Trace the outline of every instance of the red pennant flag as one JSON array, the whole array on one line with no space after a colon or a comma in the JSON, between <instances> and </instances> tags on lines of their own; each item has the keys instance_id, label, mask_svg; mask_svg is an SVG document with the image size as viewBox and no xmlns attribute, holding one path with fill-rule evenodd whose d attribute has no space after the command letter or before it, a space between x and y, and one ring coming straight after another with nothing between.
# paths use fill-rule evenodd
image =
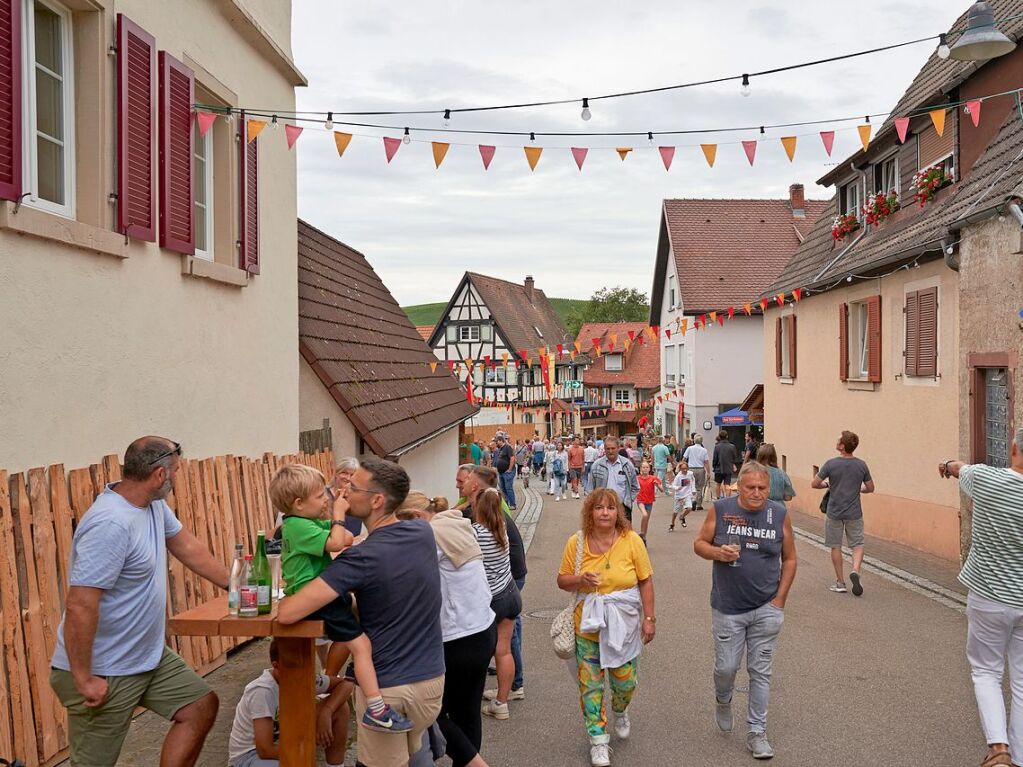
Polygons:
<instances>
[{"instance_id":1,"label":"red pennant flag","mask_svg":"<svg viewBox=\"0 0 1023 767\"><path fill-rule=\"evenodd\" d=\"M572 147L571 151L579 170L582 171L583 164L587 155L588 149L586 148Z\"/></svg>"},{"instance_id":2,"label":"red pennant flag","mask_svg":"<svg viewBox=\"0 0 1023 767\"><path fill-rule=\"evenodd\" d=\"M527 351L523 350L519 350L519 354L524 361L528 359L528 355Z\"/></svg>"},{"instance_id":3,"label":"red pennant flag","mask_svg":"<svg viewBox=\"0 0 1023 767\"><path fill-rule=\"evenodd\" d=\"M975 127L979 127L980 114L981 110L981 100L972 100L967 102L966 106L972 121Z\"/></svg>"},{"instance_id":4,"label":"red pennant flag","mask_svg":"<svg viewBox=\"0 0 1023 767\"><path fill-rule=\"evenodd\" d=\"M455 364L454 360L447 360L447 364L449 368L450 372L454 370L454 364Z\"/></svg>"},{"instance_id":5,"label":"red pennant flag","mask_svg":"<svg viewBox=\"0 0 1023 767\"><path fill-rule=\"evenodd\" d=\"M614 351L615 345L614 341L609 341L608 348L609 351L612 352Z\"/></svg>"},{"instance_id":6,"label":"red pennant flag","mask_svg":"<svg viewBox=\"0 0 1023 767\"><path fill-rule=\"evenodd\" d=\"M827 154L830 158L831 155L835 136L835 131L821 131L820 135Z\"/></svg>"},{"instance_id":7,"label":"red pennant flag","mask_svg":"<svg viewBox=\"0 0 1023 767\"><path fill-rule=\"evenodd\" d=\"M783 306L785 302L784 295L784 293L779 293L776 297L776 302L778 306Z\"/></svg>"},{"instance_id":8,"label":"red pennant flag","mask_svg":"<svg viewBox=\"0 0 1023 767\"><path fill-rule=\"evenodd\" d=\"M754 163L754 160L758 142L755 140L744 140L742 143L743 148L751 167Z\"/></svg>"},{"instance_id":9,"label":"red pennant flag","mask_svg":"<svg viewBox=\"0 0 1023 767\"><path fill-rule=\"evenodd\" d=\"M768 304L768 300L769 299L763 298L759 301L759 305L760 307L762 312L766 311L766 309Z\"/></svg>"},{"instance_id":10,"label":"red pennant flag","mask_svg":"<svg viewBox=\"0 0 1023 767\"><path fill-rule=\"evenodd\" d=\"M630 341L634 341L635 339L635 332L634 330L630 330L626 332L628 336Z\"/></svg>"},{"instance_id":11,"label":"red pennant flag","mask_svg":"<svg viewBox=\"0 0 1023 767\"><path fill-rule=\"evenodd\" d=\"M670 327L665 329L665 334L668 340L669 339L670 341L671 335L671 331Z\"/></svg>"},{"instance_id":12,"label":"red pennant flag","mask_svg":"<svg viewBox=\"0 0 1023 767\"><path fill-rule=\"evenodd\" d=\"M705 314L703 314L699 316L699 321L701 325L706 326L706 324L707 318Z\"/></svg>"},{"instance_id":13,"label":"red pennant flag","mask_svg":"<svg viewBox=\"0 0 1023 767\"><path fill-rule=\"evenodd\" d=\"M304 129L303 127L287 124L284 126L288 148L290 151L291 150Z\"/></svg>"},{"instance_id":14,"label":"red pennant flag","mask_svg":"<svg viewBox=\"0 0 1023 767\"><path fill-rule=\"evenodd\" d=\"M896 128L900 143L905 143L907 133L910 122L910 117L900 117L893 120Z\"/></svg>"},{"instance_id":15,"label":"red pennant flag","mask_svg":"<svg viewBox=\"0 0 1023 767\"><path fill-rule=\"evenodd\" d=\"M563 345L559 343L556 346L559 361L563 356Z\"/></svg>"},{"instance_id":16,"label":"red pennant flag","mask_svg":"<svg viewBox=\"0 0 1023 767\"><path fill-rule=\"evenodd\" d=\"M662 146L658 148L666 171L670 170L675 151L675 146Z\"/></svg>"},{"instance_id":17,"label":"red pennant flag","mask_svg":"<svg viewBox=\"0 0 1023 767\"><path fill-rule=\"evenodd\" d=\"M594 347L598 349L600 348L600 338L598 337L596 338L592 338L591 340Z\"/></svg>"},{"instance_id":18,"label":"red pennant flag","mask_svg":"<svg viewBox=\"0 0 1023 767\"><path fill-rule=\"evenodd\" d=\"M792 291L793 300L797 302L801 300L802 288L797 288Z\"/></svg>"},{"instance_id":19,"label":"red pennant flag","mask_svg":"<svg viewBox=\"0 0 1023 767\"><path fill-rule=\"evenodd\" d=\"M496 147L492 145L479 145L479 149L485 170L488 170L495 153Z\"/></svg>"},{"instance_id":20,"label":"red pennant flag","mask_svg":"<svg viewBox=\"0 0 1023 767\"><path fill-rule=\"evenodd\" d=\"M204 136L212 125L213 125L218 115L215 113L201 111L197 111L196 114L200 137Z\"/></svg>"},{"instance_id":21,"label":"red pennant flag","mask_svg":"<svg viewBox=\"0 0 1023 767\"><path fill-rule=\"evenodd\" d=\"M491 359L490 355L485 355L484 358L484 365L488 367L489 367L491 363Z\"/></svg>"},{"instance_id":22,"label":"red pennant flag","mask_svg":"<svg viewBox=\"0 0 1023 767\"><path fill-rule=\"evenodd\" d=\"M652 329L651 337L654 339L658 338L660 330L660 326L650 326L651 331Z\"/></svg>"},{"instance_id":23,"label":"red pennant flag","mask_svg":"<svg viewBox=\"0 0 1023 767\"><path fill-rule=\"evenodd\" d=\"M727 315L729 319L733 319L735 312L735 311L734 307L730 306L729 306L727 310Z\"/></svg>"},{"instance_id":24,"label":"red pennant flag","mask_svg":"<svg viewBox=\"0 0 1023 767\"><path fill-rule=\"evenodd\" d=\"M393 158L400 147L402 142L401 139L389 137L383 137L387 162L390 163Z\"/></svg>"},{"instance_id":25,"label":"red pennant flag","mask_svg":"<svg viewBox=\"0 0 1023 767\"><path fill-rule=\"evenodd\" d=\"M645 340L645 336L641 334L641 336L640 334L636 340L636 341L638 345L643 345Z\"/></svg>"},{"instance_id":26,"label":"red pennant flag","mask_svg":"<svg viewBox=\"0 0 1023 767\"><path fill-rule=\"evenodd\" d=\"M723 314L718 314L717 316L717 320L719 324L719 325L724 326L725 322L725 318Z\"/></svg>"}]
</instances>

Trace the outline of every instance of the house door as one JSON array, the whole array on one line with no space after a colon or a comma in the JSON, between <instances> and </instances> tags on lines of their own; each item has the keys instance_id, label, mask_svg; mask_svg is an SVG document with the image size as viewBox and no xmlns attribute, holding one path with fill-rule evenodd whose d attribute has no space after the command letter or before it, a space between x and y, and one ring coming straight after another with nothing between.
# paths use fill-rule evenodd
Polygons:
<instances>
[{"instance_id":1,"label":"house door","mask_svg":"<svg viewBox=\"0 0 1023 767\"><path fill-rule=\"evenodd\" d=\"M1008 372L1006 368L983 368L982 372L985 401L984 418L984 462L994 467L1009 467L1010 418L1009 405Z\"/></svg>"}]
</instances>

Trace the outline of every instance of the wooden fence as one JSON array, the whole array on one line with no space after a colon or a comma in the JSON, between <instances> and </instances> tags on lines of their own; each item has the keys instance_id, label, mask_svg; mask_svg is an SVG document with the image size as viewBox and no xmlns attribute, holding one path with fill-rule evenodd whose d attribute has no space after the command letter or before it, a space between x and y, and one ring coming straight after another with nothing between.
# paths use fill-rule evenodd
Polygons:
<instances>
[{"instance_id":1,"label":"wooden fence","mask_svg":"<svg viewBox=\"0 0 1023 767\"><path fill-rule=\"evenodd\" d=\"M0 653L0 758L20 758L30 767L48 766L66 758L67 738L66 712L49 687L49 672L67 587L67 570L74 529L104 486L121 478L121 465L113 454L90 467L65 471L63 465L32 469L25 474L0 471L0 627L3 647ZM333 470L333 456L328 452L280 456L268 453L256 460L226 456L182 461L169 502L185 528L194 533L221 560L230 564L236 542L252 552L258 529L270 531L274 517L268 495L269 479L280 465L297 462L313 465L329 477ZM169 556L168 616L205 603L219 591ZM223 664L226 652L242 641L228 638L168 637L168 644L203 675Z\"/></svg>"}]
</instances>

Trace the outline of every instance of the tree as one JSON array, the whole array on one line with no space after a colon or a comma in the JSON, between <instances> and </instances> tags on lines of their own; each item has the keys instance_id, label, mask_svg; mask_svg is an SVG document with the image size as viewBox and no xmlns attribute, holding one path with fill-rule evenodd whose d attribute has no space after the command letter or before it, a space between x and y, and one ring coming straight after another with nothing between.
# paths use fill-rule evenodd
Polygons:
<instances>
[{"instance_id":1,"label":"tree","mask_svg":"<svg viewBox=\"0 0 1023 767\"><path fill-rule=\"evenodd\" d=\"M636 322L648 320L650 310L646 294L633 288L617 286L613 288L603 288L594 292L588 302L582 307L573 311L569 314L567 325L570 334L574 339L584 323L598 322L607 323L629 321Z\"/></svg>"}]
</instances>

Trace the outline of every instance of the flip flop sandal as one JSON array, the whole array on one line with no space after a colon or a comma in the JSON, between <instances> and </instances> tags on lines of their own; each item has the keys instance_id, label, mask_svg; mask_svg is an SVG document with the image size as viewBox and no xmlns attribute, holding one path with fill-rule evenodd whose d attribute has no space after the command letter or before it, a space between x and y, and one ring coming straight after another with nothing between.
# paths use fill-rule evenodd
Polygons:
<instances>
[{"instance_id":1,"label":"flip flop sandal","mask_svg":"<svg viewBox=\"0 0 1023 767\"><path fill-rule=\"evenodd\" d=\"M981 767L1012 767L1012 762L1009 753L1005 752L992 753L982 762Z\"/></svg>"}]
</instances>

